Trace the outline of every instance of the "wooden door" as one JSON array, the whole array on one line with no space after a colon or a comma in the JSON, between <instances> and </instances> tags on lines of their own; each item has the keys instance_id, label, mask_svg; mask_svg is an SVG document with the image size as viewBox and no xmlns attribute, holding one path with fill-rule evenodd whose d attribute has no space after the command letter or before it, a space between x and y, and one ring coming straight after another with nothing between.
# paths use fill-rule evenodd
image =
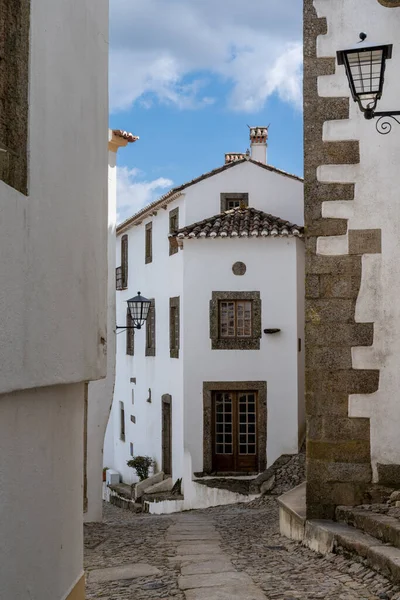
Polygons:
<instances>
[{"instance_id":1,"label":"wooden door","mask_svg":"<svg viewBox=\"0 0 400 600\"><path fill-rule=\"evenodd\" d=\"M169 394L165 394L162 398L162 470L167 475L172 475L172 430L171 397Z\"/></svg>"},{"instance_id":2,"label":"wooden door","mask_svg":"<svg viewBox=\"0 0 400 600\"><path fill-rule=\"evenodd\" d=\"M213 471L220 472L258 472L257 434L257 394L253 391L246 392L236 391L222 392L213 393Z\"/></svg>"}]
</instances>

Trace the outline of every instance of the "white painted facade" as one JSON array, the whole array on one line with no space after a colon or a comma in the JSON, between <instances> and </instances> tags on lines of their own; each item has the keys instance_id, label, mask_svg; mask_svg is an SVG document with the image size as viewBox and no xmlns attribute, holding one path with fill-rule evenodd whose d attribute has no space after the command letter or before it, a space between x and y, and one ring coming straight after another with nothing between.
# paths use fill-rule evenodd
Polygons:
<instances>
[{"instance_id":1,"label":"white painted facade","mask_svg":"<svg viewBox=\"0 0 400 600\"><path fill-rule=\"evenodd\" d=\"M356 305L356 322L374 323L374 341L371 347L353 347L352 352L353 369L380 369L379 390L373 394L349 396L349 415L353 417L366 417L370 419L371 433L371 456L374 480L377 481L377 464L400 464L400 410L397 392L400 386L400 372L398 367L400 351L400 309L398 298L400 289L399 236L400 206L398 197L400 150L399 142L400 128L394 121L392 133L380 136L375 127L376 120L366 121L357 105L350 100L350 119L341 121L329 121L324 124L324 141L360 140L360 163L356 165L325 165L318 168L319 181L355 182L355 199L350 202L325 202L322 207L323 217L348 218L348 229L381 229L382 253L363 255L361 286ZM337 50L353 47L358 41L359 32L364 31L369 35L362 45L393 44L393 58L387 61L382 99L378 103L377 111L398 110L400 84L398 76L400 65L400 46L397 41L400 22L400 8L387 8L376 0L364 0L361 11L359 0L341 0L337 2L314 1L318 17L327 17L328 35L318 37L317 52L320 57L334 57ZM343 66L337 67L335 75L319 77L318 88L321 96L350 96L350 90ZM318 246L318 252L326 254L348 254L347 235L339 238L324 238Z\"/></svg>"},{"instance_id":2,"label":"white painted facade","mask_svg":"<svg viewBox=\"0 0 400 600\"><path fill-rule=\"evenodd\" d=\"M107 337L107 140L108 2L99 0L95 4L89 0L50 0L30 3L28 195L23 195L0 180L0 247L1 251L0 332L0 518L2 525L0 545L0 598L16 600L59 600L84 598L83 567L83 434L85 382L106 376L106 357L104 347Z\"/></svg>"},{"instance_id":3,"label":"white painted facade","mask_svg":"<svg viewBox=\"0 0 400 600\"><path fill-rule=\"evenodd\" d=\"M155 298L156 326L156 357L145 357L145 330L135 331L135 348L133 357L126 354L126 332L117 334L116 380L113 407L106 435L104 463L120 472L124 482L131 483L136 480L133 470L126 465L132 442L134 455L149 455L155 459L159 470L162 463L162 395L170 394L172 398L172 480L183 477L185 496L185 509L197 506L195 485L190 482L194 473L203 471L203 381L267 381L267 462L269 466L282 453L296 453L304 430L303 349L298 353L298 337L303 338L304 246L302 239L293 238L221 239L185 240L178 253L169 256L169 212L179 206L179 228L220 213L220 193L249 193L249 206L303 225L303 181L249 161L245 161L195 183L170 198L165 209L158 205L156 214L144 216L140 223L120 227L117 239L117 265L121 259L121 234L128 234L129 270L128 289L117 292L117 325L124 325L126 318L126 300L140 292L149 299ZM213 291L260 291L262 306L262 328L280 328L281 332L275 336L262 334L259 350L211 350L209 306ZM170 357L169 334L169 299L176 296L180 297L180 347L178 359ZM153 231L153 260L145 265L145 225L151 221ZM232 266L236 261L245 262L247 269L245 276L233 275ZM120 439L120 402L125 409L125 441ZM202 498L206 504L214 500Z\"/></svg>"}]
</instances>

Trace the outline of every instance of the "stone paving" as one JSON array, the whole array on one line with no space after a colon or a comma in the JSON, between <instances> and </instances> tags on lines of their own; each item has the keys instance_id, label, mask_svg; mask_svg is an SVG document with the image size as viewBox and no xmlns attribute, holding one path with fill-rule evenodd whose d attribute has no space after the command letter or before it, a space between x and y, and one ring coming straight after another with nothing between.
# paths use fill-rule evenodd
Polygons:
<instances>
[{"instance_id":1,"label":"stone paving","mask_svg":"<svg viewBox=\"0 0 400 600\"><path fill-rule=\"evenodd\" d=\"M85 525L85 561L87 573L87 599L106 600L151 600L157 598L172 600L308 600L314 599L341 600L400 600L400 589L390 584L385 578L366 567L360 559L355 560L341 555L321 557L298 544L281 537L278 530L278 510L275 498L265 497L246 505L236 505L164 516L136 515L113 506L105 504L103 524Z\"/></svg>"}]
</instances>

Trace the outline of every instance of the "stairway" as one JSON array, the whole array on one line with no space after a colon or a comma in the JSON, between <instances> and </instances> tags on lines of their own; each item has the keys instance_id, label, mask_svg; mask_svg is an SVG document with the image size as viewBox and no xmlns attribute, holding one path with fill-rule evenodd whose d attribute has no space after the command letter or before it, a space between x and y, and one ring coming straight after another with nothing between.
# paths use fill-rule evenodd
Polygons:
<instances>
[{"instance_id":1,"label":"stairway","mask_svg":"<svg viewBox=\"0 0 400 600\"><path fill-rule=\"evenodd\" d=\"M180 479L173 485L172 479L160 472L152 476L145 480L132 485L121 483L108 486L110 503L135 513L148 512L148 502L158 502L171 499L178 500L183 498L180 492Z\"/></svg>"}]
</instances>

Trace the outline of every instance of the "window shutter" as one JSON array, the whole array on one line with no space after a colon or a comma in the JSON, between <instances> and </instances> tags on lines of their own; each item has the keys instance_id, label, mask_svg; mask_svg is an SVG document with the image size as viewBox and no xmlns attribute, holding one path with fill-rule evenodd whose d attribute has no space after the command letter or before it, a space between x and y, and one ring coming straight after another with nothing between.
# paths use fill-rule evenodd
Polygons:
<instances>
[{"instance_id":1,"label":"window shutter","mask_svg":"<svg viewBox=\"0 0 400 600\"><path fill-rule=\"evenodd\" d=\"M180 332L180 297L170 298L170 358L179 358Z\"/></svg>"},{"instance_id":2,"label":"window shutter","mask_svg":"<svg viewBox=\"0 0 400 600\"><path fill-rule=\"evenodd\" d=\"M170 236L171 236L177 232L179 228L179 208L177 207L169 212L169 232ZM176 237L170 237L169 238L169 255L172 255L178 252L178 246Z\"/></svg>"},{"instance_id":3,"label":"window shutter","mask_svg":"<svg viewBox=\"0 0 400 600\"><path fill-rule=\"evenodd\" d=\"M145 356L156 356L156 327L155 300L151 298L151 303L147 319L146 326L146 345Z\"/></svg>"},{"instance_id":4,"label":"window shutter","mask_svg":"<svg viewBox=\"0 0 400 600\"><path fill-rule=\"evenodd\" d=\"M152 262L152 222L146 224L145 229L145 263L147 264Z\"/></svg>"},{"instance_id":5,"label":"window shutter","mask_svg":"<svg viewBox=\"0 0 400 600\"><path fill-rule=\"evenodd\" d=\"M126 330L126 354L132 356L134 355L134 331L135 331L132 327L133 323L130 312L128 307L127 311L126 320L126 326L131 328L127 329Z\"/></svg>"},{"instance_id":6,"label":"window shutter","mask_svg":"<svg viewBox=\"0 0 400 600\"><path fill-rule=\"evenodd\" d=\"M121 281L122 289L126 289L128 286L128 235L126 234L121 237Z\"/></svg>"}]
</instances>

